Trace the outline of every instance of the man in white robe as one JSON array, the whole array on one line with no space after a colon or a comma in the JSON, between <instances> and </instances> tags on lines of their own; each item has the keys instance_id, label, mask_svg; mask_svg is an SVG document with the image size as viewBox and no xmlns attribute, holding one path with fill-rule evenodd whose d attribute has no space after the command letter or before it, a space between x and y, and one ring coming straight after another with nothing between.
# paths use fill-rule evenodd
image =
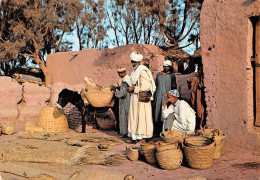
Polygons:
<instances>
[{"instance_id":1,"label":"man in white robe","mask_svg":"<svg viewBox=\"0 0 260 180\"><path fill-rule=\"evenodd\" d=\"M186 101L182 100L179 100L179 93L177 89L173 89L175 90L171 90L167 93L168 99L164 102L163 109L163 116L164 120L163 129L163 133L169 128L173 130L176 130L189 133L193 133L195 129L196 117L195 112Z\"/></svg>"},{"instance_id":2,"label":"man in white robe","mask_svg":"<svg viewBox=\"0 0 260 180\"><path fill-rule=\"evenodd\" d=\"M152 114L151 99L146 102L141 102L139 98L143 92L147 93L147 94L151 93L151 98L152 98L154 92L156 87L150 70L145 66L139 64L143 59L143 55L133 52L130 56L131 61L133 68L130 78L132 87L127 88L131 95L130 102L130 106L128 120L128 137L131 137L133 141L140 140L144 138L151 138L153 135L153 125Z\"/></svg>"}]
</instances>

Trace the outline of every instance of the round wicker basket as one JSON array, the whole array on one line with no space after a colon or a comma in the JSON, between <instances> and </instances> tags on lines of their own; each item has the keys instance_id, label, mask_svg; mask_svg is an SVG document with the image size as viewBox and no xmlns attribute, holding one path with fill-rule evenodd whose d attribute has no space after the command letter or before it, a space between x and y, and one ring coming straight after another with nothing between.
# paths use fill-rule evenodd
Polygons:
<instances>
[{"instance_id":1,"label":"round wicker basket","mask_svg":"<svg viewBox=\"0 0 260 180\"><path fill-rule=\"evenodd\" d=\"M155 144L147 143L143 144L141 144L141 148L144 154L146 161L150 164L154 164L156 163L155 148Z\"/></svg>"},{"instance_id":2,"label":"round wicker basket","mask_svg":"<svg viewBox=\"0 0 260 180\"><path fill-rule=\"evenodd\" d=\"M214 137L216 144L214 156L214 159L217 159L221 157L221 150L224 144L226 136L225 134L224 134L220 136L216 136Z\"/></svg>"},{"instance_id":3,"label":"round wicker basket","mask_svg":"<svg viewBox=\"0 0 260 180\"><path fill-rule=\"evenodd\" d=\"M129 160L134 161L138 160L139 158L139 150L137 148L131 147L126 147L126 153Z\"/></svg>"},{"instance_id":4,"label":"round wicker basket","mask_svg":"<svg viewBox=\"0 0 260 180\"><path fill-rule=\"evenodd\" d=\"M15 127L14 123L2 123L1 126L1 133L6 135L10 135L15 133Z\"/></svg>"},{"instance_id":5,"label":"round wicker basket","mask_svg":"<svg viewBox=\"0 0 260 180\"><path fill-rule=\"evenodd\" d=\"M98 126L102 129L105 130L111 130L115 128L115 120L113 119L96 118Z\"/></svg>"},{"instance_id":6,"label":"round wicker basket","mask_svg":"<svg viewBox=\"0 0 260 180\"><path fill-rule=\"evenodd\" d=\"M37 126L41 127L47 132L64 132L69 130L68 126L68 122L66 117L63 111L55 107L48 106L44 108L40 111L40 112L37 124Z\"/></svg>"},{"instance_id":7,"label":"round wicker basket","mask_svg":"<svg viewBox=\"0 0 260 180\"><path fill-rule=\"evenodd\" d=\"M207 125L202 128L204 129L200 129L196 131L196 134L200 136L211 137L219 135L223 135L223 131L221 129L217 129L213 128L210 126Z\"/></svg>"},{"instance_id":8,"label":"round wicker basket","mask_svg":"<svg viewBox=\"0 0 260 180\"><path fill-rule=\"evenodd\" d=\"M98 89L89 89L85 94L86 97L88 102L94 107L105 107L109 105L112 100L114 93L107 87L108 88Z\"/></svg>"},{"instance_id":9,"label":"round wicker basket","mask_svg":"<svg viewBox=\"0 0 260 180\"><path fill-rule=\"evenodd\" d=\"M160 133L160 135L161 139L165 141L167 143L174 143L179 142L183 143L184 139L184 138L188 136L186 132L176 131L178 130L172 130L168 129L164 134Z\"/></svg>"},{"instance_id":10,"label":"round wicker basket","mask_svg":"<svg viewBox=\"0 0 260 180\"><path fill-rule=\"evenodd\" d=\"M211 167L213 163L213 161L215 150L215 142L213 139L204 137L194 136L196 137L189 137L185 138L184 143L184 154L188 164L191 168L198 169L206 169Z\"/></svg>"},{"instance_id":11,"label":"round wicker basket","mask_svg":"<svg viewBox=\"0 0 260 180\"><path fill-rule=\"evenodd\" d=\"M170 170L179 168L181 164L183 159L183 155L181 149L180 151L180 146L179 146L176 144L168 144L164 143L166 144L160 144L160 145L156 147L156 158L159 165L162 169Z\"/></svg>"}]
</instances>

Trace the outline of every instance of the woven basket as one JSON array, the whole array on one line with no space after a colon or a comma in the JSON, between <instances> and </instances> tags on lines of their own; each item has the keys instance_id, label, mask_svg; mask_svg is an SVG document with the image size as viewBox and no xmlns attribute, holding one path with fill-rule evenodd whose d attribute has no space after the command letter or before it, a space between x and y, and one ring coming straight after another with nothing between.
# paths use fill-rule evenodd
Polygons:
<instances>
[{"instance_id":1,"label":"woven basket","mask_svg":"<svg viewBox=\"0 0 260 180\"><path fill-rule=\"evenodd\" d=\"M15 125L12 123L2 123L2 128L1 133L6 135L10 135L15 133Z\"/></svg>"},{"instance_id":2,"label":"woven basket","mask_svg":"<svg viewBox=\"0 0 260 180\"><path fill-rule=\"evenodd\" d=\"M183 143L185 137L187 137L187 133L183 134L183 136L166 136L161 133L160 135L161 139L167 143L174 143L179 142Z\"/></svg>"},{"instance_id":3,"label":"woven basket","mask_svg":"<svg viewBox=\"0 0 260 180\"><path fill-rule=\"evenodd\" d=\"M213 128L210 126L207 125L202 128L204 129L200 129L196 131L196 134L200 136L211 137L219 135L223 135L223 133L221 129L217 129Z\"/></svg>"},{"instance_id":4,"label":"woven basket","mask_svg":"<svg viewBox=\"0 0 260 180\"><path fill-rule=\"evenodd\" d=\"M105 130L111 130L115 128L115 121L114 119L110 119L96 118L98 126L102 129Z\"/></svg>"},{"instance_id":5,"label":"woven basket","mask_svg":"<svg viewBox=\"0 0 260 180\"><path fill-rule=\"evenodd\" d=\"M196 169L206 169L211 167L213 163L213 161L215 150L215 142L213 139L204 137L194 136L196 137L189 137L185 138L184 143L184 154L187 162L190 167Z\"/></svg>"},{"instance_id":6,"label":"woven basket","mask_svg":"<svg viewBox=\"0 0 260 180\"><path fill-rule=\"evenodd\" d=\"M180 151L180 146L179 146L176 144L169 144L166 143L162 144L158 145L160 146L156 146L156 158L159 165L162 169L170 170L179 168L181 164L183 159L183 155L181 149Z\"/></svg>"},{"instance_id":7,"label":"woven basket","mask_svg":"<svg viewBox=\"0 0 260 180\"><path fill-rule=\"evenodd\" d=\"M85 93L84 93L86 97L88 102L94 107L104 107L109 106L110 102L111 102L114 95L114 94L110 89L109 87L105 87L107 88L99 89L90 89Z\"/></svg>"},{"instance_id":8,"label":"woven basket","mask_svg":"<svg viewBox=\"0 0 260 180\"><path fill-rule=\"evenodd\" d=\"M146 161L150 164L154 164L156 163L155 148L155 144L147 143L143 144L141 144L141 148L144 154Z\"/></svg>"},{"instance_id":9,"label":"woven basket","mask_svg":"<svg viewBox=\"0 0 260 180\"><path fill-rule=\"evenodd\" d=\"M217 159L221 157L221 150L224 144L226 136L225 134L224 134L220 136L216 136L214 137L216 144L214 156L214 159Z\"/></svg>"},{"instance_id":10,"label":"woven basket","mask_svg":"<svg viewBox=\"0 0 260 180\"><path fill-rule=\"evenodd\" d=\"M37 126L41 127L47 132L64 132L69 130L68 126L68 122L66 117L63 111L55 107L48 106L44 108L40 111L40 112L37 124Z\"/></svg>"},{"instance_id":11,"label":"woven basket","mask_svg":"<svg viewBox=\"0 0 260 180\"><path fill-rule=\"evenodd\" d=\"M138 160L139 158L139 150L137 148L131 147L126 147L126 153L129 160L134 161Z\"/></svg>"},{"instance_id":12,"label":"woven basket","mask_svg":"<svg viewBox=\"0 0 260 180\"><path fill-rule=\"evenodd\" d=\"M186 132L176 131L178 130L172 130L168 129L164 134L160 133L160 135L161 139L165 141L167 143L173 143L178 142L178 141L182 143L184 139L184 138L188 136Z\"/></svg>"}]
</instances>

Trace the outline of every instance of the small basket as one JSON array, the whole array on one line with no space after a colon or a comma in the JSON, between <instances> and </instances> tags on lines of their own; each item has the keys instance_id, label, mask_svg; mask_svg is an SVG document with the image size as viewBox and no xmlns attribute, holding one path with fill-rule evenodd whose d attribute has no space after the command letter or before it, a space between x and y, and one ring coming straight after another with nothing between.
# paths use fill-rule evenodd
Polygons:
<instances>
[{"instance_id":1,"label":"small basket","mask_svg":"<svg viewBox=\"0 0 260 180\"><path fill-rule=\"evenodd\" d=\"M44 108L40 111L40 112L37 124L37 126L41 127L47 132L65 132L69 130L68 126L68 122L66 117L63 111L58 109L59 108L55 107L48 106Z\"/></svg>"},{"instance_id":2,"label":"small basket","mask_svg":"<svg viewBox=\"0 0 260 180\"><path fill-rule=\"evenodd\" d=\"M156 158L159 165L162 169L170 170L179 168L181 164L183 159L183 155L179 145L177 144L160 143L160 144L156 146Z\"/></svg>"},{"instance_id":3,"label":"small basket","mask_svg":"<svg viewBox=\"0 0 260 180\"><path fill-rule=\"evenodd\" d=\"M205 169L209 168L213 165L213 161L215 150L215 145L216 147L215 141L211 138L196 136L192 137L189 137L185 138L184 143L184 154L188 164L191 168L198 169Z\"/></svg>"},{"instance_id":4,"label":"small basket","mask_svg":"<svg viewBox=\"0 0 260 180\"><path fill-rule=\"evenodd\" d=\"M1 126L1 133L6 135L10 135L15 133L15 127L14 123L2 123Z\"/></svg>"},{"instance_id":5,"label":"small basket","mask_svg":"<svg viewBox=\"0 0 260 180\"><path fill-rule=\"evenodd\" d=\"M114 95L114 94L110 89L108 86L107 88L99 89L90 89L86 92L84 93L86 97L88 102L94 107L105 107L109 106L110 102L111 102Z\"/></svg>"},{"instance_id":6,"label":"small basket","mask_svg":"<svg viewBox=\"0 0 260 180\"><path fill-rule=\"evenodd\" d=\"M156 163L155 148L155 144L149 143L144 143L146 144L141 144L141 148L144 154L146 161L150 164L154 164Z\"/></svg>"},{"instance_id":7,"label":"small basket","mask_svg":"<svg viewBox=\"0 0 260 180\"><path fill-rule=\"evenodd\" d=\"M138 148L132 147L126 147L126 153L129 160L134 161L138 160L139 158L139 152Z\"/></svg>"},{"instance_id":8,"label":"small basket","mask_svg":"<svg viewBox=\"0 0 260 180\"><path fill-rule=\"evenodd\" d=\"M221 157L221 150L224 144L226 136L225 134L224 134L220 136L216 136L214 137L216 144L216 146L214 155L214 159L217 159Z\"/></svg>"},{"instance_id":9,"label":"small basket","mask_svg":"<svg viewBox=\"0 0 260 180\"><path fill-rule=\"evenodd\" d=\"M179 142L183 143L184 138L188 136L186 132L176 131L178 130L172 130L168 129L164 134L160 133L160 135L161 139L165 141L167 143L174 143Z\"/></svg>"},{"instance_id":10,"label":"small basket","mask_svg":"<svg viewBox=\"0 0 260 180\"><path fill-rule=\"evenodd\" d=\"M206 125L202 128L204 129L200 129L196 131L196 134L200 136L211 137L219 135L223 135L223 133L221 129L215 129L208 125Z\"/></svg>"}]
</instances>

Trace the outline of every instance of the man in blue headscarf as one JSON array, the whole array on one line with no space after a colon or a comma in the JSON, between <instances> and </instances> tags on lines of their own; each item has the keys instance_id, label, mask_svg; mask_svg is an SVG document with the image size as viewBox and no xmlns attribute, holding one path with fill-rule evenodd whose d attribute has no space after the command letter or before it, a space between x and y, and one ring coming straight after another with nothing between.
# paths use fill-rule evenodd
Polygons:
<instances>
[{"instance_id":1,"label":"man in blue headscarf","mask_svg":"<svg viewBox=\"0 0 260 180\"><path fill-rule=\"evenodd\" d=\"M170 90L167 94L168 99L164 102L163 109L163 116L164 120L163 129L163 133L169 128L173 130L176 130L189 133L193 133L195 129L196 117L195 112L186 101L182 100L179 100L179 93L177 89L173 89L175 90Z\"/></svg>"}]
</instances>

